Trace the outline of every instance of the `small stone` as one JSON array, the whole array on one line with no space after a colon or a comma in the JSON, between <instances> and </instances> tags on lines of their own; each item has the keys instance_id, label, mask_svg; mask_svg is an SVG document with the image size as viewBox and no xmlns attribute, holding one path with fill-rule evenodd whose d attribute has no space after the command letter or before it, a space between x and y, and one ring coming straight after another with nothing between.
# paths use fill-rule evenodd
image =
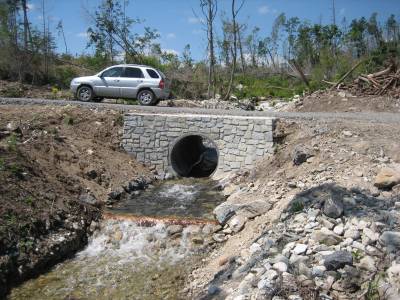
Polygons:
<instances>
[{"instance_id":1,"label":"small stone","mask_svg":"<svg viewBox=\"0 0 400 300\"><path fill-rule=\"evenodd\" d=\"M342 223L341 223L337 225L336 225L333 230L334 233L340 236L343 235L344 231L344 227Z\"/></svg>"},{"instance_id":2,"label":"small stone","mask_svg":"<svg viewBox=\"0 0 400 300\"><path fill-rule=\"evenodd\" d=\"M173 235L179 233L181 233L183 229L183 226L181 225L169 225L166 230L167 230L168 235Z\"/></svg>"},{"instance_id":3,"label":"small stone","mask_svg":"<svg viewBox=\"0 0 400 300\"><path fill-rule=\"evenodd\" d=\"M360 268L371 272L375 272L377 269L375 265L375 263L374 259L370 256L364 256L360 261L358 265Z\"/></svg>"},{"instance_id":4,"label":"small stone","mask_svg":"<svg viewBox=\"0 0 400 300\"><path fill-rule=\"evenodd\" d=\"M278 271L282 273L287 271L288 269L288 267L286 263L282 262L278 262L274 264L273 263L273 268Z\"/></svg>"},{"instance_id":5,"label":"small stone","mask_svg":"<svg viewBox=\"0 0 400 300\"><path fill-rule=\"evenodd\" d=\"M334 224L325 218L321 217L320 219L319 217L319 222L325 227L330 230L332 230L334 228L335 224Z\"/></svg>"},{"instance_id":6,"label":"small stone","mask_svg":"<svg viewBox=\"0 0 400 300\"><path fill-rule=\"evenodd\" d=\"M400 172L396 170L389 168L384 168L380 170L375 178L375 182L374 185L379 188L382 189L389 189L398 184L400 184Z\"/></svg>"},{"instance_id":7,"label":"small stone","mask_svg":"<svg viewBox=\"0 0 400 300\"><path fill-rule=\"evenodd\" d=\"M312 276L315 277L321 277L323 276L325 271L326 271L326 267L321 265L322 266L314 266L312 269Z\"/></svg>"},{"instance_id":8,"label":"small stone","mask_svg":"<svg viewBox=\"0 0 400 300\"><path fill-rule=\"evenodd\" d=\"M220 243L224 242L226 239L226 238L225 234L221 233L217 233L213 235L213 240Z\"/></svg>"},{"instance_id":9,"label":"small stone","mask_svg":"<svg viewBox=\"0 0 400 300\"><path fill-rule=\"evenodd\" d=\"M276 280L274 279L278 278L279 274L274 270L272 269L267 270L264 274L265 278L269 280L269 281Z\"/></svg>"},{"instance_id":10,"label":"small stone","mask_svg":"<svg viewBox=\"0 0 400 300\"><path fill-rule=\"evenodd\" d=\"M303 244L297 244L293 250L292 251L294 254L299 255L305 253L308 247L307 245Z\"/></svg>"},{"instance_id":11,"label":"small stone","mask_svg":"<svg viewBox=\"0 0 400 300\"><path fill-rule=\"evenodd\" d=\"M352 246L352 247L362 251L365 251L365 246L361 243L357 241L353 241Z\"/></svg>"},{"instance_id":12,"label":"small stone","mask_svg":"<svg viewBox=\"0 0 400 300\"><path fill-rule=\"evenodd\" d=\"M354 135L353 134L351 131L345 130L341 133L346 137L350 137Z\"/></svg>"},{"instance_id":13,"label":"small stone","mask_svg":"<svg viewBox=\"0 0 400 300\"><path fill-rule=\"evenodd\" d=\"M113 238L115 241L119 241L122 240L123 236L123 233L119 230L118 230L113 234Z\"/></svg>"},{"instance_id":14,"label":"small stone","mask_svg":"<svg viewBox=\"0 0 400 300\"><path fill-rule=\"evenodd\" d=\"M293 161L294 165L299 165L307 161L307 159L313 155L309 149L302 145L297 145L294 150L292 157L293 157Z\"/></svg>"},{"instance_id":15,"label":"small stone","mask_svg":"<svg viewBox=\"0 0 400 300\"><path fill-rule=\"evenodd\" d=\"M321 230L317 230L312 233L311 238L315 241L325 245L330 246L339 244L342 240L342 238L333 232L326 228L322 228Z\"/></svg>"},{"instance_id":16,"label":"small stone","mask_svg":"<svg viewBox=\"0 0 400 300\"><path fill-rule=\"evenodd\" d=\"M344 267L346 265L352 265L353 263L353 258L351 253L347 251L337 251L332 254L324 257L324 266L325 266L327 270L337 270Z\"/></svg>"},{"instance_id":17,"label":"small stone","mask_svg":"<svg viewBox=\"0 0 400 300\"><path fill-rule=\"evenodd\" d=\"M231 218L228 222L228 224L232 231L236 233L242 230L247 220L247 218L241 215L235 215L235 216Z\"/></svg>"},{"instance_id":18,"label":"small stone","mask_svg":"<svg viewBox=\"0 0 400 300\"><path fill-rule=\"evenodd\" d=\"M373 242L376 242L378 240L379 236L377 233L372 230L368 228L364 228L363 230L363 234L370 240Z\"/></svg>"},{"instance_id":19,"label":"small stone","mask_svg":"<svg viewBox=\"0 0 400 300\"><path fill-rule=\"evenodd\" d=\"M353 227L349 228L349 229L345 231L344 236L346 238L350 238L354 240L356 240L360 238L360 234L357 228Z\"/></svg>"},{"instance_id":20,"label":"small stone","mask_svg":"<svg viewBox=\"0 0 400 300\"><path fill-rule=\"evenodd\" d=\"M253 254L257 252L261 252L262 248L261 247L258 243L253 243L250 247L250 253Z\"/></svg>"}]
</instances>

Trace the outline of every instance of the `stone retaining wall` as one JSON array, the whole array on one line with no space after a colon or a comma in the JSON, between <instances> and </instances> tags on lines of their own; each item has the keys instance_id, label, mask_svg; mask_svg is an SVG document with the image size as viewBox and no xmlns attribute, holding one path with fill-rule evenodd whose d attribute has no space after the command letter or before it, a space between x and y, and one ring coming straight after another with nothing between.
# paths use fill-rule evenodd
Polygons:
<instances>
[{"instance_id":1,"label":"stone retaining wall","mask_svg":"<svg viewBox=\"0 0 400 300\"><path fill-rule=\"evenodd\" d=\"M124 131L122 145L127 152L132 153L137 160L146 164L154 166L160 172L174 172L171 167L170 160L170 153L173 146L181 137L188 135L203 135L212 140L218 148L219 156L218 166L215 174L221 174L242 169L252 168L259 159L273 152L273 139L274 119L267 117L233 116L227 115L221 116L213 115L148 114L142 113L126 113L124 119Z\"/></svg>"}]
</instances>

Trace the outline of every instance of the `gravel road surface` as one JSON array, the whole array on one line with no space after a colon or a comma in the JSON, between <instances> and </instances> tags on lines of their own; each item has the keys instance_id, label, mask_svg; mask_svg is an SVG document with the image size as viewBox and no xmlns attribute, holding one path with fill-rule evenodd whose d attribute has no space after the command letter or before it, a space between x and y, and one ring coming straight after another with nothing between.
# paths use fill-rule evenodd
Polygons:
<instances>
[{"instance_id":1,"label":"gravel road surface","mask_svg":"<svg viewBox=\"0 0 400 300\"><path fill-rule=\"evenodd\" d=\"M175 107L163 107L153 106L149 107L143 106L118 104L104 103L83 102L66 100L52 100L44 99L22 98L8 98L0 97L0 105L48 105L65 106L69 105L78 106L94 109L104 109L117 110L125 112L151 113L160 114L196 114L219 115L246 116L271 117L286 119L299 119L333 121L339 120L360 121L364 121L382 123L400 123L400 113L379 113L375 112L361 113L352 113L310 112L282 112L231 110L206 109Z\"/></svg>"}]
</instances>

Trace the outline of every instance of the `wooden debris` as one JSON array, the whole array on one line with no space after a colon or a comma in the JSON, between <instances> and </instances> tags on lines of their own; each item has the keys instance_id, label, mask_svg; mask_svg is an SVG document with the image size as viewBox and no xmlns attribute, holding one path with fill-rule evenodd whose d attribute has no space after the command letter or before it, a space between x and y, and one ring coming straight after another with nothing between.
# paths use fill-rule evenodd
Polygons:
<instances>
[{"instance_id":1,"label":"wooden debris","mask_svg":"<svg viewBox=\"0 0 400 300\"><path fill-rule=\"evenodd\" d=\"M352 94L360 96L365 95L386 95L391 96L395 98L400 98L400 70L395 65L391 65L391 66L385 69L375 73L364 75L366 74L362 74L355 79L352 83L340 85L340 89L349 90Z\"/></svg>"}]
</instances>

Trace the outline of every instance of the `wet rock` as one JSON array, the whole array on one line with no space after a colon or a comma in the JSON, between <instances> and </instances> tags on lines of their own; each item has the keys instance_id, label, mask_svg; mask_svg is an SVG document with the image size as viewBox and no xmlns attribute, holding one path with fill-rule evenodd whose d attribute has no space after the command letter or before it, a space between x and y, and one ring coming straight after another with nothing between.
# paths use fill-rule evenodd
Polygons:
<instances>
[{"instance_id":1,"label":"wet rock","mask_svg":"<svg viewBox=\"0 0 400 300\"><path fill-rule=\"evenodd\" d=\"M169 225L166 230L167 230L168 235L174 235L182 232L183 228L183 226L181 225Z\"/></svg>"},{"instance_id":2,"label":"wet rock","mask_svg":"<svg viewBox=\"0 0 400 300\"><path fill-rule=\"evenodd\" d=\"M384 168L379 171L379 172L375 178L375 181L374 185L379 188L382 189L389 189L398 184L400 184L400 172L396 170L389 168Z\"/></svg>"},{"instance_id":3,"label":"wet rock","mask_svg":"<svg viewBox=\"0 0 400 300\"><path fill-rule=\"evenodd\" d=\"M332 254L328 255L324 257L324 266L325 266L327 270L336 270L342 268L346 265L352 265L353 263L353 258L351 253L347 251L337 251Z\"/></svg>"},{"instance_id":4,"label":"wet rock","mask_svg":"<svg viewBox=\"0 0 400 300\"><path fill-rule=\"evenodd\" d=\"M394 231L386 231L382 233L379 239L380 243L384 245L388 248L389 251L393 251L399 249L400 247L400 232Z\"/></svg>"},{"instance_id":5,"label":"wet rock","mask_svg":"<svg viewBox=\"0 0 400 300\"><path fill-rule=\"evenodd\" d=\"M123 233L119 230L118 230L113 234L113 238L115 241L119 241L122 240L123 236Z\"/></svg>"},{"instance_id":6,"label":"wet rock","mask_svg":"<svg viewBox=\"0 0 400 300\"><path fill-rule=\"evenodd\" d=\"M341 216L343 213L343 204L340 200L329 197L324 201L323 212L325 215L331 218L335 219L341 217Z\"/></svg>"},{"instance_id":7,"label":"wet rock","mask_svg":"<svg viewBox=\"0 0 400 300\"><path fill-rule=\"evenodd\" d=\"M299 165L307 161L307 159L313 156L312 152L307 148L303 145L297 145L294 150L292 157L293 157L293 161L294 165Z\"/></svg>"}]
</instances>

